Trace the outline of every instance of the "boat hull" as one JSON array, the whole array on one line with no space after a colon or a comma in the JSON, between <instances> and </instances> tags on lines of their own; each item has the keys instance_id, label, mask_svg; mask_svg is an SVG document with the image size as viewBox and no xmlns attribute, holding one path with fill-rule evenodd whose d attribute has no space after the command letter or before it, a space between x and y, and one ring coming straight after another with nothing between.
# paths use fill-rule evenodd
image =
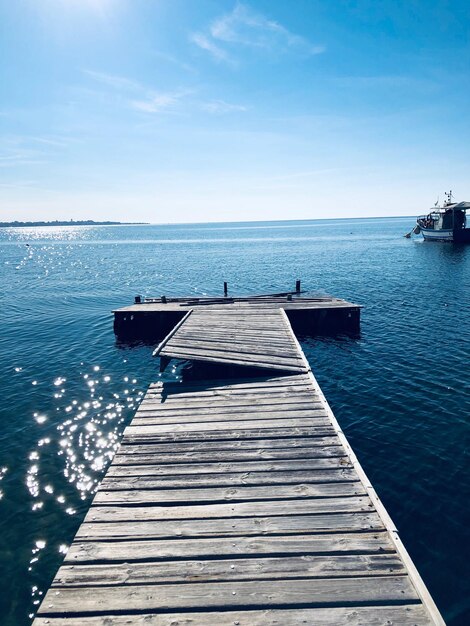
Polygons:
<instances>
[{"instance_id":1,"label":"boat hull","mask_svg":"<svg viewBox=\"0 0 470 626\"><path fill-rule=\"evenodd\" d=\"M420 227L421 232L425 240L434 241L443 241L461 243L470 243L470 228L462 229L452 229L442 230L444 229L437 230L431 229L427 229Z\"/></svg>"},{"instance_id":2,"label":"boat hull","mask_svg":"<svg viewBox=\"0 0 470 626\"><path fill-rule=\"evenodd\" d=\"M426 229L421 226L421 232L425 240L440 241L448 241L452 242L454 239L454 233L453 229L443 230Z\"/></svg>"}]
</instances>

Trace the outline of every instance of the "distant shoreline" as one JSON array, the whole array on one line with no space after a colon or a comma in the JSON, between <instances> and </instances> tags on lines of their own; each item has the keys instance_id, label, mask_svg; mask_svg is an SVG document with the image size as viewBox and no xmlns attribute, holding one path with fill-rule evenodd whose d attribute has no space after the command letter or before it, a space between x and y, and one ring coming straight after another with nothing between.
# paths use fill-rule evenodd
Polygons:
<instances>
[{"instance_id":1,"label":"distant shoreline","mask_svg":"<svg viewBox=\"0 0 470 626\"><path fill-rule=\"evenodd\" d=\"M0 222L0 228L15 227L28 227L47 226L51 227L56 226L78 226L119 225L146 225L146 222L130 222L108 221L78 220L62 221L57 220L53 221L30 221L24 222L20 221L6 222Z\"/></svg>"}]
</instances>

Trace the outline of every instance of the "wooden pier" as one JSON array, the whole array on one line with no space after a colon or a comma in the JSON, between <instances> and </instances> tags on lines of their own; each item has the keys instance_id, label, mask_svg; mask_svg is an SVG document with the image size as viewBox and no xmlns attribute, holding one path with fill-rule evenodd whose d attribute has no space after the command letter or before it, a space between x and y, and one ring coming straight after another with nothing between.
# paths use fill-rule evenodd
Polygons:
<instances>
[{"instance_id":1,"label":"wooden pier","mask_svg":"<svg viewBox=\"0 0 470 626\"><path fill-rule=\"evenodd\" d=\"M360 313L360 306L340 299L324 296L304 296L300 290L300 281L297 281L298 291L280 293L262 296L230 297L171 298L163 296L159 298L144 298L136 296L134 304L114 311L114 330L119 339L140 339L159 340L165 337L183 318L189 311L204 311L206 315L230 311L235 313L242 308L244 315L251 309L255 312L275 313L282 309L286 312L289 321L296 332L308 333L339 332L357 333L359 329Z\"/></svg>"},{"instance_id":2,"label":"wooden pier","mask_svg":"<svg viewBox=\"0 0 470 626\"><path fill-rule=\"evenodd\" d=\"M151 384L130 425L67 555L41 605L34 626L190 626L410 625L445 624L400 539L397 531L351 449L319 387L291 327L284 306L246 303L188 307L177 325L155 350L163 361L177 357L222 368L235 367L240 374L235 378Z\"/></svg>"}]
</instances>

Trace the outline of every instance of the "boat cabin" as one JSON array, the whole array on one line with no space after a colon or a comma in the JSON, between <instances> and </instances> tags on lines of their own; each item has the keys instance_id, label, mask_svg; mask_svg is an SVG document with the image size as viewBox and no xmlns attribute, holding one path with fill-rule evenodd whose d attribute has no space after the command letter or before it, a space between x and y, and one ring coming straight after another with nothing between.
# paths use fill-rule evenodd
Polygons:
<instances>
[{"instance_id":1,"label":"boat cabin","mask_svg":"<svg viewBox=\"0 0 470 626\"><path fill-rule=\"evenodd\" d=\"M466 210L467 206L460 206L462 205L466 205L470 206L469 203L462 202L464 203L455 204L437 209L424 216L420 216L417 221L420 227L424 229L445 230L464 229L466 225Z\"/></svg>"}]
</instances>

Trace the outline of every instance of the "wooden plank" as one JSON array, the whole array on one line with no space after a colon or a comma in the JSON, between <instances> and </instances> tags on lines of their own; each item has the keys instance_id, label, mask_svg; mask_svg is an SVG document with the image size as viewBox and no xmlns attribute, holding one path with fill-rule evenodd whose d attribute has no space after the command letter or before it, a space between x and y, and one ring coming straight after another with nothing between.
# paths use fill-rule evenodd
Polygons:
<instances>
[{"instance_id":1,"label":"wooden plank","mask_svg":"<svg viewBox=\"0 0 470 626\"><path fill-rule=\"evenodd\" d=\"M125 435L127 443L148 443L152 442L159 443L164 441L169 442L174 442L191 441L195 442L220 440L219 441L227 440L246 439L285 438L300 437L298 438L330 437L336 434L332 427L323 427L315 428L311 425L307 427L288 427L267 428L265 429L256 427L239 430L229 430L221 429L213 431L209 431L197 432L193 431L179 432L173 431L160 434L154 432L149 434L142 433L138 434L127 432Z\"/></svg>"},{"instance_id":2,"label":"wooden plank","mask_svg":"<svg viewBox=\"0 0 470 626\"><path fill-rule=\"evenodd\" d=\"M190 326L186 327L186 332L192 332L195 336L203 336L207 332L217 332L222 333L226 332L234 334L238 332L254 333L258 332L262 338L274 335L278 337L285 337L287 341L291 340L281 322L263 324L263 321L231 321L223 321L219 322L214 319L211 323L208 319L206 323L210 324L210 328L201 323L201 324L194 323Z\"/></svg>"},{"instance_id":3,"label":"wooden plank","mask_svg":"<svg viewBox=\"0 0 470 626\"><path fill-rule=\"evenodd\" d=\"M261 319L260 325L257 321L253 326L251 322L247 325L240 321L232 321L219 323L215 320L211 321L207 320L208 326L201 324L195 323L186 326L178 331L178 336L183 335L194 338L212 335L227 335L236 338L242 336L255 336L257 331L255 327L261 325L263 329L260 333L262 338L268 337L278 341L286 340L285 343L294 344L280 321L274 324L268 324L264 327Z\"/></svg>"},{"instance_id":4,"label":"wooden plank","mask_svg":"<svg viewBox=\"0 0 470 626\"><path fill-rule=\"evenodd\" d=\"M161 352L162 356L176 353L181 354L203 354L210 356L225 358L232 358L236 357L240 360L251 362L261 358L270 362L283 364L289 361L301 361L299 355L294 351L274 350L269 347L269 342L259 344L257 350L253 350L250 346L244 347L242 343L238 344L230 344L219 348L217 344L209 344L202 341L190 341L180 344L175 341L167 344Z\"/></svg>"},{"instance_id":5,"label":"wooden plank","mask_svg":"<svg viewBox=\"0 0 470 626\"><path fill-rule=\"evenodd\" d=\"M329 426L329 421L317 425L317 420L314 420L312 415L299 418L281 418L261 420L251 419L245 419L241 421L234 420L205 422L185 423L153 424L149 426L137 425L132 424L125 429L125 436L140 435L148 435L153 436L164 433L170 433L174 435L185 432L189 433L193 436L197 433L203 431L220 431L220 429L225 429L234 431L239 429L246 430L256 428L259 430L265 429L284 428L309 427L312 431L316 429L322 432Z\"/></svg>"},{"instance_id":6,"label":"wooden plank","mask_svg":"<svg viewBox=\"0 0 470 626\"><path fill-rule=\"evenodd\" d=\"M219 412L214 411L211 418L211 412L196 413L195 415L192 411L172 413L158 411L160 410L137 413L130 426L135 427L139 426L162 425L167 426L189 424L205 424L209 422L224 424L235 422L269 422L276 426L281 420L302 420L307 418L313 426L330 425L327 415L322 409L314 409L302 410L294 407L290 410L272 411L271 412L259 411L241 411L227 412L223 411Z\"/></svg>"},{"instance_id":7,"label":"wooden plank","mask_svg":"<svg viewBox=\"0 0 470 626\"><path fill-rule=\"evenodd\" d=\"M215 474L222 473L227 474L236 473L241 471L246 472L303 471L325 469L335 469L353 467L345 457L326 457L309 459L268 461L249 461L234 463L221 462L201 463L173 464L158 464L158 459L154 457L154 464L140 465L117 465L111 464L106 474L105 479L127 476L150 476L155 477L160 476L171 477L177 475L187 475L194 476L202 474Z\"/></svg>"},{"instance_id":8,"label":"wooden plank","mask_svg":"<svg viewBox=\"0 0 470 626\"><path fill-rule=\"evenodd\" d=\"M268 378L259 379L253 378L259 382L252 383L248 382L244 378L240 383L236 385L232 383L223 384L219 384L215 381L211 383L204 381L200 384L183 382L165 383L164 388L154 387L150 387L148 391L148 395L157 394L162 394L166 397L190 397L199 398L207 395L222 394L230 396L240 394L261 393L263 392L268 394L278 392L288 393L295 390L307 390L314 395L315 392L302 372L294 375L295 380L292 380L292 375L288 374L279 376L276 372L277 384L271 380L272 374L268 374Z\"/></svg>"},{"instance_id":9,"label":"wooden plank","mask_svg":"<svg viewBox=\"0 0 470 626\"><path fill-rule=\"evenodd\" d=\"M316 411L322 411L326 414L324 408L320 402L307 398L293 399L290 403L284 399L277 403L267 403L261 400L259 404L254 396L251 401L237 402L220 401L213 403L206 402L193 406L189 404L178 405L172 406L171 403L161 402L153 402L147 401L142 403L135 414L145 414L152 412L155 414L168 416L175 415L185 415L189 414L198 415L203 415L209 412L214 415L225 415L242 412L249 413L262 413L269 414L280 411L287 412L302 409L312 409Z\"/></svg>"},{"instance_id":10,"label":"wooden plank","mask_svg":"<svg viewBox=\"0 0 470 626\"><path fill-rule=\"evenodd\" d=\"M432 622L422 605L406 604L400 606L375 606L371 607L355 606L347 608L330 607L326 608L311 608L247 610L230 611L173 613L93 616L36 618L33 626L235 626L304 626L308 625L323 626L337 626L344 623L350 626L417 626L430 626Z\"/></svg>"},{"instance_id":11,"label":"wooden plank","mask_svg":"<svg viewBox=\"0 0 470 626\"><path fill-rule=\"evenodd\" d=\"M152 411L141 413L137 413L131 425L133 427L157 425L172 426L170 425L197 424L202 425L207 423L218 424L232 424L233 422L248 423L263 423L268 422L272 425L289 420L301 420L307 418L311 421L304 425L311 423L316 426L323 425L329 425L330 423L325 413L320 409L299 410L294 407L292 410L275 411L269 412L260 411L246 412L237 412L237 411L225 413L225 411L211 415L211 413L199 413L194 414L190 411L182 413L171 414L158 411ZM199 429L195 425L195 430Z\"/></svg>"},{"instance_id":12,"label":"wooden plank","mask_svg":"<svg viewBox=\"0 0 470 626\"><path fill-rule=\"evenodd\" d=\"M249 556L310 555L355 553L362 554L375 554L394 553L395 549L386 531L375 533L361 533L275 536L265 537L210 538L166 540L162 541L148 540L85 542L87 541L74 541L67 552L64 562L71 565L78 563L98 563L127 562L156 559L162 560L175 559L198 559L227 558Z\"/></svg>"},{"instance_id":13,"label":"wooden plank","mask_svg":"<svg viewBox=\"0 0 470 626\"><path fill-rule=\"evenodd\" d=\"M159 466L168 464L184 466L188 464L212 462L237 464L254 461L286 461L305 460L325 458L338 458L346 461L347 457L344 453L344 449L338 446L329 448L316 447L310 448L276 448L272 449L222 450L196 451L168 453L160 452L156 453L142 453L126 454L122 451L128 447L132 449L139 446L121 446L119 453L115 455L109 471L113 468L118 468L122 466L136 466L136 472L138 466L153 465L158 464ZM154 447L141 444L143 448L150 448ZM184 472L184 467L180 470Z\"/></svg>"},{"instance_id":14,"label":"wooden plank","mask_svg":"<svg viewBox=\"0 0 470 626\"><path fill-rule=\"evenodd\" d=\"M93 505L85 518L85 522L103 522L168 520L254 517L259 516L272 516L337 513L369 512L374 509L369 497L363 497L318 498L291 500L260 501L223 504L201 504L177 506L136 506L132 507L124 506L105 506Z\"/></svg>"},{"instance_id":15,"label":"wooden plank","mask_svg":"<svg viewBox=\"0 0 470 626\"><path fill-rule=\"evenodd\" d=\"M160 352L166 344L184 323L186 323L192 312L193 311L188 311L184 317L180 321L160 343L154 351L152 356L155 356L160 353Z\"/></svg>"},{"instance_id":16,"label":"wooden plank","mask_svg":"<svg viewBox=\"0 0 470 626\"><path fill-rule=\"evenodd\" d=\"M211 380L176 382L166 382L164 387L166 393L173 389L182 389L188 392L196 392L214 389L219 390L223 389L229 391L240 389L256 389L262 387L267 387L271 388L278 387L287 387L300 384L312 387L311 381L307 374L297 374L280 377L276 375L263 376L259 377L222 379ZM149 390L161 388L161 383L150 383Z\"/></svg>"},{"instance_id":17,"label":"wooden plank","mask_svg":"<svg viewBox=\"0 0 470 626\"><path fill-rule=\"evenodd\" d=\"M294 449L304 449L314 454L329 456L347 456L336 435L331 437L297 438L274 439L242 440L225 440L205 443L203 450L195 448L192 442L149 444L134 445L123 440L115 456L126 454L180 454L197 455L211 451L242 453L250 454L259 452L260 455L274 453L279 449L284 452Z\"/></svg>"},{"instance_id":18,"label":"wooden plank","mask_svg":"<svg viewBox=\"0 0 470 626\"><path fill-rule=\"evenodd\" d=\"M270 407L279 407L301 404L305 404L317 406L322 406L320 400L306 390L300 392L280 394L270 394L252 393L241 396L219 394L218 396L203 397L198 399L196 396L192 402L190 398L183 398L145 395L139 406L139 410L158 407L162 410L173 411L182 409L196 411L207 408L221 408L234 409L248 406L253 409L262 410L262 408L269 411Z\"/></svg>"},{"instance_id":19,"label":"wooden plank","mask_svg":"<svg viewBox=\"0 0 470 626\"><path fill-rule=\"evenodd\" d=\"M94 504L153 504L176 503L186 504L192 502L206 502L210 503L234 501L295 499L317 497L357 496L366 494L364 488L360 483L349 482L333 483L281 485L273 489L272 486L220 487L211 488L142 490L138 489L115 491L98 490L94 499Z\"/></svg>"},{"instance_id":20,"label":"wooden plank","mask_svg":"<svg viewBox=\"0 0 470 626\"><path fill-rule=\"evenodd\" d=\"M149 391L144 395L145 400L178 403L186 403L194 401L195 405L208 401L227 400L234 402L238 400L243 401L255 396L263 400L270 398L279 400L292 398L297 396L302 397L306 395L313 399L317 398L308 385L299 382L297 385L271 387L265 386L252 389L246 389L242 388L229 390L213 388L206 390L197 390L185 392L185 388L181 385L179 389L169 391L166 387L164 392Z\"/></svg>"},{"instance_id":21,"label":"wooden plank","mask_svg":"<svg viewBox=\"0 0 470 626\"><path fill-rule=\"evenodd\" d=\"M65 614L76 614L79 606L79 613L110 611L117 612L137 610L141 612L149 610L232 608L237 607L251 608L282 606L304 606L338 604L345 605L367 603L395 603L400 604L418 601L418 597L408 578L403 576L392 576L388 577L369 577L366 585L363 578L296 579L295 584L288 580L256 581L255 585L250 581L216 582L197 583L111 587L90 587L85 593L79 588L65 587L60 590L49 590L39 612L44 615Z\"/></svg>"},{"instance_id":22,"label":"wooden plank","mask_svg":"<svg viewBox=\"0 0 470 626\"><path fill-rule=\"evenodd\" d=\"M259 333L240 330L224 332L212 330L214 331L195 332L192 328L191 330L181 331L178 334L178 339L187 341L195 339L201 341L212 343L221 341L231 344L237 344L241 343L251 345L256 348L260 342L260 337ZM263 342L268 341L271 345L283 348L287 347L291 350L295 350L295 345L290 339L283 336L276 332L271 334L263 333L262 338Z\"/></svg>"},{"instance_id":23,"label":"wooden plank","mask_svg":"<svg viewBox=\"0 0 470 626\"><path fill-rule=\"evenodd\" d=\"M150 410L156 410L169 412L182 411L200 412L215 411L235 411L248 408L252 411L265 411L285 409L289 411L291 407L303 406L314 407L323 409L321 402L310 395L306 393L304 394L290 394L283 397L274 397L270 399L268 396L247 395L242 398L232 397L204 398L197 402L192 403L190 400L180 400L172 398L163 400L145 398L139 406L138 412Z\"/></svg>"},{"instance_id":24,"label":"wooden plank","mask_svg":"<svg viewBox=\"0 0 470 626\"><path fill-rule=\"evenodd\" d=\"M304 367L293 363L291 364L282 364L260 359L249 360L233 357L222 358L204 353L198 353L194 352L190 354L170 350L160 355L181 360L186 360L206 362L217 362L230 365L238 365L263 370L278 370L284 372L299 372L306 371Z\"/></svg>"},{"instance_id":25,"label":"wooden plank","mask_svg":"<svg viewBox=\"0 0 470 626\"><path fill-rule=\"evenodd\" d=\"M299 359L298 355L295 349L287 344L278 347L274 346L270 340L251 345L240 340L236 342L231 342L221 341L213 342L205 341L204 337L188 339L182 338L178 335L168 342L165 348L166 352L175 350L181 352L187 350L191 352L202 350L201 351L213 353L234 354L240 355L240 358L247 359L251 356L255 356L260 355L274 357L281 359Z\"/></svg>"},{"instance_id":26,"label":"wooden plank","mask_svg":"<svg viewBox=\"0 0 470 626\"><path fill-rule=\"evenodd\" d=\"M271 517L260 517L232 519L179 520L159 521L82 523L76 535L77 540L150 539L171 539L184 538L258 536L297 534L312 534L316 533L378 531L384 529L382 522L375 512L361 513L314 515L291 515Z\"/></svg>"},{"instance_id":27,"label":"wooden plank","mask_svg":"<svg viewBox=\"0 0 470 626\"><path fill-rule=\"evenodd\" d=\"M345 468L341 469L323 469L292 471L271 471L261 472L243 471L228 473L212 473L175 475L147 476L142 475L132 476L105 477L99 488L109 491L115 490L119 491L137 489L143 490L152 489L191 488L232 487L259 485L290 485L345 482L358 480L355 470Z\"/></svg>"},{"instance_id":28,"label":"wooden plank","mask_svg":"<svg viewBox=\"0 0 470 626\"><path fill-rule=\"evenodd\" d=\"M300 359L291 357L285 358L261 354L257 355L249 354L240 355L237 351L229 352L219 352L202 349L193 348L184 350L167 346L161 351L160 355L183 360L192 360L215 361L225 363L239 364L252 367L257 367L267 369L279 369L289 371L305 371L305 368Z\"/></svg>"},{"instance_id":29,"label":"wooden plank","mask_svg":"<svg viewBox=\"0 0 470 626\"><path fill-rule=\"evenodd\" d=\"M394 554L362 555L292 556L288 558L245 558L232 560L174 561L95 565L65 566L61 568L53 582L53 589L71 586L78 587L195 582L212 582L217 581L304 578L356 577L402 575L406 572L400 559Z\"/></svg>"},{"instance_id":30,"label":"wooden plank","mask_svg":"<svg viewBox=\"0 0 470 626\"><path fill-rule=\"evenodd\" d=\"M165 388L160 391L150 392L145 393L144 399L156 402L160 401L164 403L179 403L186 404L193 401L195 405L206 402L226 401L233 403L246 401L254 397L259 397L260 401L266 402L271 398L276 401L289 400L297 397L302 398L309 397L311 400L319 402L317 397L307 385L300 384L283 387L277 387L265 386L252 389L211 389L206 392L203 390L196 390L185 393L183 387L174 390Z\"/></svg>"}]
</instances>

